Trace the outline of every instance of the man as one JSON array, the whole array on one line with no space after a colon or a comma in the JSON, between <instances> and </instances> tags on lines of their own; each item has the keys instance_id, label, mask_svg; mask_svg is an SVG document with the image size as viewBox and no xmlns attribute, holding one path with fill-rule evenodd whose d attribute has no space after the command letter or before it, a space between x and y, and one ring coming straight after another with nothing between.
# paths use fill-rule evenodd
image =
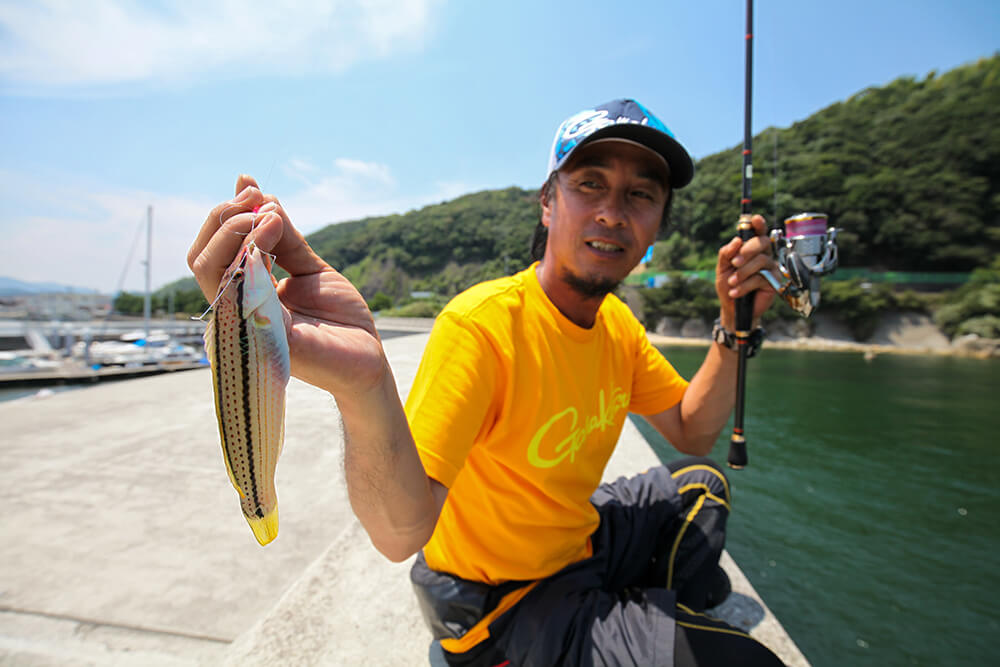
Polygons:
<instances>
[{"instance_id":1,"label":"man","mask_svg":"<svg viewBox=\"0 0 1000 667\"><path fill-rule=\"evenodd\" d=\"M698 614L728 592L717 565L729 503L727 480L710 459L693 459L597 488L628 411L642 413L679 451L701 457L709 452L733 407L736 352L716 343L689 384L651 347L640 324L611 293L640 260L667 216L673 191L689 183L694 169L687 153L658 118L633 100L618 100L570 117L557 132L542 193L540 227L534 245L542 260L515 276L478 285L455 298L437 319L404 413L370 315L358 292L309 248L274 197L262 194L248 176L238 179L237 198L213 209L188 257L206 297L213 296L246 231L291 274L277 289L287 311L293 374L334 394L345 428L345 471L352 507L378 550L398 562L420 551L411 575L427 621L452 664L781 664L771 653L737 630ZM731 241L719 251L716 282L722 328L734 330L734 298L756 290L755 317L769 306L775 294L757 272L772 266L763 218L754 217L755 239Z\"/></svg>"}]
</instances>

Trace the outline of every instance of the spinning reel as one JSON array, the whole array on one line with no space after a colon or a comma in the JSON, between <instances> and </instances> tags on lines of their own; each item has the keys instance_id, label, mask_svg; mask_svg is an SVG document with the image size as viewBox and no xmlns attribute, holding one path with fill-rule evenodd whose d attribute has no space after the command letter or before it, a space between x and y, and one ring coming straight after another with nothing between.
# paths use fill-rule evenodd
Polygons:
<instances>
[{"instance_id":1,"label":"spinning reel","mask_svg":"<svg viewBox=\"0 0 1000 667\"><path fill-rule=\"evenodd\" d=\"M809 317L820 301L820 276L834 272L838 263L838 249L836 243L837 229L827 226L827 215L820 213L802 213L785 219L785 232L777 229L770 232L770 241L784 281L782 284L769 270L761 270L761 274L790 306L805 317Z\"/></svg>"}]
</instances>

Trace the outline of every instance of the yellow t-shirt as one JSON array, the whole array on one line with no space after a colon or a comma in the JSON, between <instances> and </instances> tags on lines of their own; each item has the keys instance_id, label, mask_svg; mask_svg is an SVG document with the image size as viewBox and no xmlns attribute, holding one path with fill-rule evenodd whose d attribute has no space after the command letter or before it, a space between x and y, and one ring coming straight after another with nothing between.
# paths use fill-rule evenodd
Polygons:
<instances>
[{"instance_id":1,"label":"yellow t-shirt","mask_svg":"<svg viewBox=\"0 0 1000 667\"><path fill-rule=\"evenodd\" d=\"M543 292L533 266L513 276L480 284L455 297L438 317L406 403L406 412L426 473L450 489L434 534L423 550L429 567L488 584L542 578L592 554L589 538L600 520L589 498L598 485L629 411L649 415L678 404L688 384L649 342L642 326L623 303L612 294L605 298L592 329L581 328L562 315Z\"/></svg>"}]
</instances>

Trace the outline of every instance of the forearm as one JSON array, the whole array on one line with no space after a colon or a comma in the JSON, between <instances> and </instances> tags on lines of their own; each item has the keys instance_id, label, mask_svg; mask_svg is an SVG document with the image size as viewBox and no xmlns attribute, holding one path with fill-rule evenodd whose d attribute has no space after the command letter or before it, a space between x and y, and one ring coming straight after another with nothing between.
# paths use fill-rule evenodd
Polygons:
<instances>
[{"instance_id":1,"label":"forearm","mask_svg":"<svg viewBox=\"0 0 1000 667\"><path fill-rule=\"evenodd\" d=\"M684 451L691 454L704 455L710 452L719 434L731 415L735 402L735 390L738 353L716 343L712 343L700 368L692 379L680 405L681 425L684 437Z\"/></svg>"},{"instance_id":2,"label":"forearm","mask_svg":"<svg viewBox=\"0 0 1000 667\"><path fill-rule=\"evenodd\" d=\"M349 498L353 510L368 533L375 547L389 559L397 562L405 559L422 547L431 536L437 519L438 509L432 489L417 452L395 384L391 371L386 363L383 380L364 393L342 393L335 397L343 419L345 446L344 466Z\"/></svg>"}]
</instances>

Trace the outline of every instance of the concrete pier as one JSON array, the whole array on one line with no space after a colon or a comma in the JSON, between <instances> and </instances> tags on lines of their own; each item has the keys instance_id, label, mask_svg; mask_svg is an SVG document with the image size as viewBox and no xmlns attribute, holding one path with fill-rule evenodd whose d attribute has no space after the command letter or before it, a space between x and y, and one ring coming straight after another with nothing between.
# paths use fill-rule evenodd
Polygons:
<instances>
[{"instance_id":1,"label":"concrete pier","mask_svg":"<svg viewBox=\"0 0 1000 667\"><path fill-rule=\"evenodd\" d=\"M264 549L255 542L224 469L212 402L211 373L205 369L94 386L41 398L0 403L0 499L4 511L0 561L0 663L16 665L424 665L431 637L421 621L408 579L409 563L391 564L374 550L348 505L342 470L342 437L336 405L327 394L293 379L289 386L284 451L278 467L280 536ZM723 563L733 581L734 595L713 612L750 631L791 665L808 664L728 555ZM391 322L385 321L385 347L404 398L426 341L426 332L389 337ZM605 478L637 472L657 463L653 452L629 422Z\"/></svg>"}]
</instances>

